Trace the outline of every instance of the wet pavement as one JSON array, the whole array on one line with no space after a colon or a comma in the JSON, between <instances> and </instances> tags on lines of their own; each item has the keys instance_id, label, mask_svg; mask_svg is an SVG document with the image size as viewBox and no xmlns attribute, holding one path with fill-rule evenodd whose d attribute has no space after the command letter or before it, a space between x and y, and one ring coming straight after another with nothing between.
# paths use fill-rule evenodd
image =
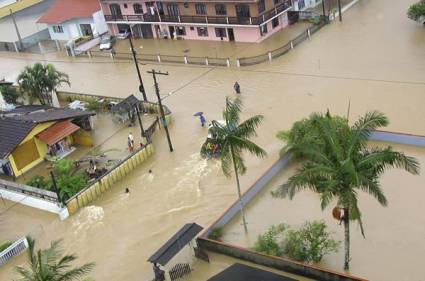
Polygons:
<instances>
[{"instance_id":1,"label":"wet pavement","mask_svg":"<svg viewBox=\"0 0 425 281\"><path fill-rule=\"evenodd\" d=\"M362 0L345 14L343 23L335 22L322 29L291 52L271 62L242 69L167 65L144 65L142 76L150 99L155 101L152 78L145 71L152 68L169 72L169 76L158 77L164 102L173 112L173 123L169 130L176 151L170 154L163 131L155 137L156 154L93 204L66 221L60 223L55 216L17 205L2 212L0 240L31 233L45 245L52 239L64 238L65 249L79 254L81 262L94 261L98 264L91 275L97 280L150 280L151 268L145 259L185 223L193 221L207 227L237 198L233 179L225 179L217 163L199 159L199 148L207 133L192 115L197 111L204 111L207 119L219 119L225 96L234 96L232 85L236 80L240 83L245 106L243 117L262 113L266 117L255 141L268 151L269 157L263 160L247 156L248 173L241 178L245 190L277 159L281 144L275 137L276 131L290 128L293 122L308 115L312 112L330 110L335 114L345 115L350 100L350 121L370 110L379 110L386 113L390 120L389 130L417 134L425 134L425 113L419 105L424 104L425 80L425 36L424 29L406 18L406 10L413 0L393 1L390 6L386 0ZM63 89L78 92L124 97L137 91L138 81L133 64L126 62L112 63L99 60L75 60L69 64L68 58L0 53L0 76L13 77L26 65L36 61L51 58L57 69L69 73L72 85ZM19 258L0 269L0 279L9 280L13 277L13 266L24 260ZM130 187L131 195L123 194L126 187ZM147 174L149 169L153 169L153 175Z\"/></svg>"}]
</instances>

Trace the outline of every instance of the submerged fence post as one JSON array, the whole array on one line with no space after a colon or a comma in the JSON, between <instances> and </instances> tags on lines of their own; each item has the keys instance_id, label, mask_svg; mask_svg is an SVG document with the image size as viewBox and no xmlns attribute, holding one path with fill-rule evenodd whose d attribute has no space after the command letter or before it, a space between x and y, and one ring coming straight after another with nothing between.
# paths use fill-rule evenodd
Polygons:
<instances>
[{"instance_id":1,"label":"submerged fence post","mask_svg":"<svg viewBox=\"0 0 425 281\"><path fill-rule=\"evenodd\" d=\"M226 60L227 67L230 67L230 60L228 57Z\"/></svg>"},{"instance_id":2,"label":"submerged fence post","mask_svg":"<svg viewBox=\"0 0 425 281\"><path fill-rule=\"evenodd\" d=\"M44 53L43 48L41 42L38 42L38 46L41 54L43 54Z\"/></svg>"},{"instance_id":3,"label":"submerged fence post","mask_svg":"<svg viewBox=\"0 0 425 281\"><path fill-rule=\"evenodd\" d=\"M210 65L209 64L208 58L206 56L205 61L206 66Z\"/></svg>"},{"instance_id":4,"label":"submerged fence post","mask_svg":"<svg viewBox=\"0 0 425 281\"><path fill-rule=\"evenodd\" d=\"M184 56L184 63L187 64L188 64L188 61L187 56Z\"/></svg>"},{"instance_id":5,"label":"submerged fence post","mask_svg":"<svg viewBox=\"0 0 425 281\"><path fill-rule=\"evenodd\" d=\"M237 66L239 69L240 65L240 62L239 57L236 61Z\"/></svg>"},{"instance_id":6,"label":"submerged fence post","mask_svg":"<svg viewBox=\"0 0 425 281\"><path fill-rule=\"evenodd\" d=\"M293 41L290 42L291 49L293 49L294 48Z\"/></svg>"},{"instance_id":7,"label":"submerged fence post","mask_svg":"<svg viewBox=\"0 0 425 281\"><path fill-rule=\"evenodd\" d=\"M307 33L309 38L311 37L311 34L310 29L307 29Z\"/></svg>"},{"instance_id":8,"label":"submerged fence post","mask_svg":"<svg viewBox=\"0 0 425 281\"><path fill-rule=\"evenodd\" d=\"M90 59L92 56L91 51L87 51L87 54Z\"/></svg>"},{"instance_id":9,"label":"submerged fence post","mask_svg":"<svg viewBox=\"0 0 425 281\"><path fill-rule=\"evenodd\" d=\"M59 50L60 52L61 48L60 44L58 40L55 40L55 44L58 52Z\"/></svg>"},{"instance_id":10,"label":"submerged fence post","mask_svg":"<svg viewBox=\"0 0 425 281\"><path fill-rule=\"evenodd\" d=\"M270 52L268 52L268 57L270 62L272 59L272 53Z\"/></svg>"},{"instance_id":11,"label":"submerged fence post","mask_svg":"<svg viewBox=\"0 0 425 281\"><path fill-rule=\"evenodd\" d=\"M159 54L158 53L157 57L159 64L161 62L161 58Z\"/></svg>"}]
</instances>

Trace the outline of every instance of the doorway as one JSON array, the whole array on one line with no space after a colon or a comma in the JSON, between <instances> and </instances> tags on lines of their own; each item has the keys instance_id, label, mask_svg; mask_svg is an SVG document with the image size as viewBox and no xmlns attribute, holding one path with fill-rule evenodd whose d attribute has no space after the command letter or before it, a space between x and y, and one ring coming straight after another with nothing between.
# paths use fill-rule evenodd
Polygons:
<instances>
[{"instance_id":1,"label":"doorway","mask_svg":"<svg viewBox=\"0 0 425 281\"><path fill-rule=\"evenodd\" d=\"M121 10L120 5L116 4L110 4L109 6L111 13L112 17L115 19L122 19L122 14Z\"/></svg>"},{"instance_id":2,"label":"doorway","mask_svg":"<svg viewBox=\"0 0 425 281\"><path fill-rule=\"evenodd\" d=\"M230 41L235 41L234 32L233 28L229 28L227 29L229 40Z\"/></svg>"},{"instance_id":3,"label":"doorway","mask_svg":"<svg viewBox=\"0 0 425 281\"><path fill-rule=\"evenodd\" d=\"M175 29L175 27L173 26L169 26L170 38L173 39L174 39Z\"/></svg>"},{"instance_id":4,"label":"doorway","mask_svg":"<svg viewBox=\"0 0 425 281\"><path fill-rule=\"evenodd\" d=\"M149 24L147 25L139 25L141 30L142 37L146 39L151 39L155 36L153 36L152 26Z\"/></svg>"}]
</instances>

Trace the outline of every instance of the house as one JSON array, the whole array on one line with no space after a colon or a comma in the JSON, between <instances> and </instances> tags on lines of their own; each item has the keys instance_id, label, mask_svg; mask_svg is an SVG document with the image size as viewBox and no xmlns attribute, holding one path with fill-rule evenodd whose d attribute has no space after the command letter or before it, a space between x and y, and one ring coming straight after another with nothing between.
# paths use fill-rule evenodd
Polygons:
<instances>
[{"instance_id":1,"label":"house","mask_svg":"<svg viewBox=\"0 0 425 281\"><path fill-rule=\"evenodd\" d=\"M107 32L107 27L98 0L55 0L54 4L46 11L38 21L38 23L47 24L51 39L56 40L66 41L83 36L96 36Z\"/></svg>"},{"instance_id":2,"label":"house","mask_svg":"<svg viewBox=\"0 0 425 281\"><path fill-rule=\"evenodd\" d=\"M0 51L18 51L26 49L36 44L41 41L51 39L46 24L37 23L38 20L42 15L52 4L54 0L25 0L13 1L4 0L0 2Z\"/></svg>"},{"instance_id":3,"label":"house","mask_svg":"<svg viewBox=\"0 0 425 281\"><path fill-rule=\"evenodd\" d=\"M189 0L191 1L171 0L150 1L142 0L115 1L111 0L100 0L101 7L110 30L112 34L121 33L130 28L134 37L147 38L187 39L246 42L260 42L272 34L288 25L288 17L287 12L292 9L292 0L245 0L211 1Z\"/></svg>"},{"instance_id":4,"label":"house","mask_svg":"<svg viewBox=\"0 0 425 281\"><path fill-rule=\"evenodd\" d=\"M87 135L86 131L91 129L90 121L90 117L96 114L92 112L80 111L64 108L51 108L37 105L35 106L23 106L7 112L0 112L0 156L1 172L7 175L17 177L28 171L42 162L51 158L60 159L64 158L75 150L74 144L87 145L93 144L87 141Z\"/></svg>"}]
</instances>

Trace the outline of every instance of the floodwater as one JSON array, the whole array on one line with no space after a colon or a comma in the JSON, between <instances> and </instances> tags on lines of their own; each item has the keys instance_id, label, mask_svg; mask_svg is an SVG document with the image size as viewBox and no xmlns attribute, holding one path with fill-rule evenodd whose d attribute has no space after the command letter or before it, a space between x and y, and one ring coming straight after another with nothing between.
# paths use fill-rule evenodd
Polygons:
<instances>
[{"instance_id":1,"label":"floodwater","mask_svg":"<svg viewBox=\"0 0 425 281\"><path fill-rule=\"evenodd\" d=\"M419 280L423 277L422 256L425 251L425 245L422 240L425 235L425 217L418 214L425 213L425 206L420 202L425 195L423 184L425 180L425 173L415 176L401 170L396 169L387 171L382 177L380 183L389 203L387 207L382 207L374 198L364 193L359 193L359 206L363 215L362 219L365 231L366 239L362 237L358 224L354 222L351 226L351 274L373 280ZM336 205L331 203L323 212L320 207L319 197L311 191L303 191L296 195L293 200L272 198L271 192L286 181L295 171L298 165L292 164L272 180L268 185L246 208L246 213L248 224L248 235L244 234L240 216L234 219L224 230L223 241L246 247L252 247L258 235L264 233L272 224L286 223L295 228L301 226L305 221L324 220L335 239L342 242L339 253L326 255L320 266L341 272L343 266L344 250L343 246L344 236L343 226L332 217L332 209ZM419 159L423 172L425 164L425 149L407 146L389 144L396 150ZM383 143L375 143L380 147Z\"/></svg>"},{"instance_id":2,"label":"floodwater","mask_svg":"<svg viewBox=\"0 0 425 281\"><path fill-rule=\"evenodd\" d=\"M387 114L390 120L389 130L417 134L425 134L425 112L421 106L425 101L425 29L406 19L406 9L414 0L387 1L383 0L362 0L347 12L342 23L335 22L326 27L288 54L269 63L240 69L166 65L143 65L142 70L156 69L169 72L169 76L158 76L163 101L173 112L173 122L169 130L176 151L170 154L163 131L154 138L156 154L91 205L64 222L49 214L16 205L4 212L2 208L0 240L31 233L45 245L50 240L63 238L65 250L78 253L80 262L94 261L98 264L91 275L97 280L148 280L152 277L150 265L145 260L185 223L196 222L205 227L212 223L236 198L234 179L225 179L217 163L200 159L198 151L207 133L192 114L203 110L208 120L220 118L225 96L234 96L232 87L235 80L240 83L245 106L243 115L264 114L265 118L255 141L269 153L269 157L262 160L247 156L248 173L241 178L243 189L251 185L278 157L278 152L282 145L275 137L277 131L289 128L293 122L308 115L312 112L330 110L334 113L345 115L350 100L350 121L369 110L379 110ZM53 62L57 68L69 74L71 81L70 91L125 97L131 93L137 93L138 81L133 64L125 62L112 63L99 60L75 59L69 61L54 57ZM0 53L0 76L13 77L26 65L39 60L49 60L52 56L20 55ZM25 260L22 256L0 269L0 280L10 280L14 277L13 266ZM152 77L143 71L143 79L150 100L155 100ZM395 255L381 254L373 262L395 266ZM404 236L403 228L409 221L392 220L390 230ZM415 205L405 198L406 208L414 209ZM130 195L123 194L126 187L131 189ZM295 220L303 217L302 211L298 216L293 215ZM366 229L372 233L372 225ZM149 169L153 171L152 175L147 174ZM364 208L366 214L372 213Z\"/></svg>"}]
</instances>

